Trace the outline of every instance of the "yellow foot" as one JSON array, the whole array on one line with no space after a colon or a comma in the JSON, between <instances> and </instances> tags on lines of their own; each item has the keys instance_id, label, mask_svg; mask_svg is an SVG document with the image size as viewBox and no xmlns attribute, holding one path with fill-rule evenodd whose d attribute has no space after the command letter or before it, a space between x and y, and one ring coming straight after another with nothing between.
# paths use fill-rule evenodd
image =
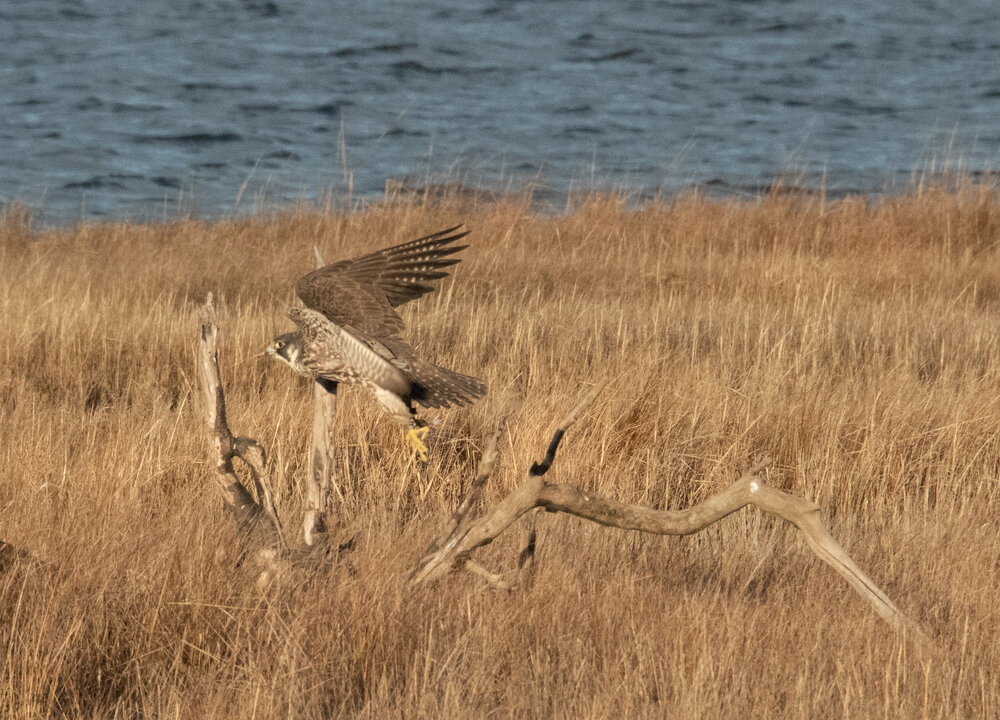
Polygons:
<instances>
[{"instance_id":1,"label":"yellow foot","mask_svg":"<svg viewBox=\"0 0 1000 720\"><path fill-rule=\"evenodd\" d=\"M417 427L411 427L406 431L405 436L406 443L414 452L421 461L425 462L428 460L427 447L423 441L424 436L429 432L429 427L425 426L419 426Z\"/></svg>"}]
</instances>

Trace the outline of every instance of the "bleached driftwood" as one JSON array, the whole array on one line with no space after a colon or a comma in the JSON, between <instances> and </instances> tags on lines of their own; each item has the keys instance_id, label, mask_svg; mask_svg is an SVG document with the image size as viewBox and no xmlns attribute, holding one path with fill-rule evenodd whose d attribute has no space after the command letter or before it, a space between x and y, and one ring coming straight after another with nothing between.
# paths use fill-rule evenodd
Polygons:
<instances>
[{"instance_id":1,"label":"bleached driftwood","mask_svg":"<svg viewBox=\"0 0 1000 720\"><path fill-rule=\"evenodd\" d=\"M252 438L234 437L228 425L224 393L218 363L218 320L210 292L201 313L198 372L200 377L207 423L216 467L216 476L226 506L233 516L241 535L246 539L254 539L261 548L284 546L281 524L273 503L264 449ZM235 457L247 463L255 486L256 498L236 475L233 464Z\"/></svg>"},{"instance_id":2,"label":"bleached driftwood","mask_svg":"<svg viewBox=\"0 0 1000 720\"><path fill-rule=\"evenodd\" d=\"M555 453L563 436L582 411L594 401L607 384L607 379L597 384L588 392L559 425L552 439L542 462L533 464L529 471L529 476L541 477L549 470L555 458ZM536 508L525 514L521 529L521 547L518 557L518 570L524 581L530 582L534 575L537 546L537 525L540 508Z\"/></svg>"},{"instance_id":3,"label":"bleached driftwood","mask_svg":"<svg viewBox=\"0 0 1000 720\"><path fill-rule=\"evenodd\" d=\"M353 548L354 538L336 547L328 546L327 509L332 488L333 434L336 400L335 387L321 388L316 385L312 450L306 481L306 506L304 510L302 547L291 549L285 539L281 521L274 503L264 447L251 438L234 436L228 426L225 399L218 363L218 321L210 293L201 314L198 367L219 486L227 508L232 514L244 539L251 540L270 570L275 570L278 560L315 560L324 556L316 550L342 552ZM237 457L246 463L253 481L253 493L235 474L233 462Z\"/></svg>"},{"instance_id":4,"label":"bleached driftwood","mask_svg":"<svg viewBox=\"0 0 1000 720\"><path fill-rule=\"evenodd\" d=\"M844 578L850 585L884 620L897 629L910 631L921 641L925 640L920 630L907 619L885 593L869 578L831 535L823 524L816 504L765 485L762 474L771 461L766 459L759 461L726 489L705 501L684 510L657 510L604 498L571 485L548 483L542 478L554 462L559 445L566 431L586 405L596 397L597 387L560 425L550 442L544 460L532 465L526 481L483 517L472 520L467 506L478 497L495 460L499 430L487 444L476 478L465 500L428 548L411 577L414 584L433 581L458 568L470 570L497 587L510 587L511 583L479 566L471 558L475 550L491 542L521 517L537 508L550 512L563 512L606 526L661 535L686 535L698 532L748 505L777 516L794 525L802 532L810 549Z\"/></svg>"},{"instance_id":5,"label":"bleached driftwood","mask_svg":"<svg viewBox=\"0 0 1000 720\"><path fill-rule=\"evenodd\" d=\"M316 546L328 531L327 513L331 494L334 452L334 431L337 406L337 387L335 383L327 383L323 385L317 382L313 384L314 392L314 408L313 439L306 485L306 509L304 514L303 531L305 545ZM324 266L325 262L318 248L314 248L318 267Z\"/></svg>"},{"instance_id":6,"label":"bleached driftwood","mask_svg":"<svg viewBox=\"0 0 1000 720\"><path fill-rule=\"evenodd\" d=\"M331 495L334 445L333 433L337 404L336 387L326 390L318 383L314 383L314 407L313 440L307 477L306 508L304 515L303 532L304 541L309 547L317 544L328 531L327 511Z\"/></svg>"}]
</instances>

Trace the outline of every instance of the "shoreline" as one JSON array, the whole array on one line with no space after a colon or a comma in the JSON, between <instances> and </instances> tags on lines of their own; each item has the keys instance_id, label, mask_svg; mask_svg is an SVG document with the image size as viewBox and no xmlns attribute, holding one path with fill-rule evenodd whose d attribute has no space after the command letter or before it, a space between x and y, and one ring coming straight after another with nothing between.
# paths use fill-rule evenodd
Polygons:
<instances>
[{"instance_id":1,"label":"shoreline","mask_svg":"<svg viewBox=\"0 0 1000 720\"><path fill-rule=\"evenodd\" d=\"M245 201L243 188L231 202L218 205L214 210L204 209L205 197L192 190L146 202L146 207L159 209L115 216L100 212L74 215L63 212L48 212L44 203L17 197L0 204L0 213L6 208L23 208L45 228L68 228L76 224L110 222L159 223L186 219L216 221L307 210L314 212L351 212L387 203L418 199L425 201L527 202L534 213L545 216L566 214L581 203L596 197L623 198L633 209L649 203L668 204L694 195L720 202L758 202L772 195L814 196L830 203L860 196L876 202L908 197L933 189L957 192L976 187L995 188L1000 184L1000 172L991 170L937 169L932 167L896 174L868 187L846 187L830 184L824 175L815 175L811 180L802 173L785 171L768 180L749 181L717 177L676 185L655 188L590 182L589 187L574 187L575 182L553 184L537 177L493 184L470 181L459 176L436 178L408 176L386 178L382 191L355 195L350 179L338 187L293 196L272 198L265 188ZM86 199L82 197L76 205L86 207Z\"/></svg>"}]
</instances>

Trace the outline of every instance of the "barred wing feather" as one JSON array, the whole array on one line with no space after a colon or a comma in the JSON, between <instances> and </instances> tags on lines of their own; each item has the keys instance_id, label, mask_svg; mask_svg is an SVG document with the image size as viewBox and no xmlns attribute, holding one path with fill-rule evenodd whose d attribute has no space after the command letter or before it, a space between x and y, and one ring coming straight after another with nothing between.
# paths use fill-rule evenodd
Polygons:
<instances>
[{"instance_id":1,"label":"barred wing feather","mask_svg":"<svg viewBox=\"0 0 1000 720\"><path fill-rule=\"evenodd\" d=\"M467 246L453 244L469 233L458 231L461 225L360 257L331 264L303 276L296 285L296 293L306 306L319 312L338 325L346 325L373 336L397 335L405 326L393 308L432 291L434 287L428 283L447 276L443 269L460 262L458 258L447 257Z\"/></svg>"}]
</instances>

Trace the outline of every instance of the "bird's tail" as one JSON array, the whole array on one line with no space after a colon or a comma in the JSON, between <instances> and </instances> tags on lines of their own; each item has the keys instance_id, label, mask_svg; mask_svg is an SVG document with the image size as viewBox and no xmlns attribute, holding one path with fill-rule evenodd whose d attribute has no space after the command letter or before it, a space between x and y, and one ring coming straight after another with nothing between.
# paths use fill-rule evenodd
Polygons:
<instances>
[{"instance_id":1,"label":"bird's tail","mask_svg":"<svg viewBox=\"0 0 1000 720\"><path fill-rule=\"evenodd\" d=\"M411 399L424 407L443 408L472 404L486 394L486 385L477 378L466 375L421 361L412 376Z\"/></svg>"}]
</instances>

